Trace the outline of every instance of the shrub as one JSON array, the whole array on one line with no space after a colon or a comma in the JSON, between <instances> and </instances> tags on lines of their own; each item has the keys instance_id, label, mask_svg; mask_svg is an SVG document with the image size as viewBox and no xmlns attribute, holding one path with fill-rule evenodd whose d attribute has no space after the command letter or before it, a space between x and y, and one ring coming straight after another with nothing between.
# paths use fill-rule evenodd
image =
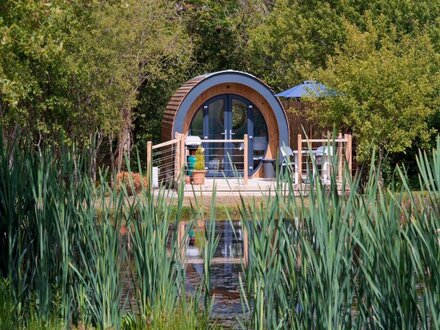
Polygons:
<instances>
[{"instance_id":1,"label":"shrub","mask_svg":"<svg viewBox=\"0 0 440 330\"><path fill-rule=\"evenodd\" d=\"M143 188L148 189L148 182L147 178L142 176L138 173L126 172L119 172L116 177L116 187L117 191L121 190L123 186L126 188L128 194L131 195L137 194L141 192Z\"/></svg>"}]
</instances>

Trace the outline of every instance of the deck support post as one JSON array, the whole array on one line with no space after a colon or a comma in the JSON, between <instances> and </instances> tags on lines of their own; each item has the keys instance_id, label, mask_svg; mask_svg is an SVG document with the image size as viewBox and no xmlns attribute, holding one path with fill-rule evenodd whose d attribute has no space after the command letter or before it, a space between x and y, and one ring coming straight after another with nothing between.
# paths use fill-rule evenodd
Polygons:
<instances>
[{"instance_id":1,"label":"deck support post","mask_svg":"<svg viewBox=\"0 0 440 330\"><path fill-rule=\"evenodd\" d=\"M244 166L244 184L247 185L248 183L248 134L244 134L244 143L243 141L244 149Z\"/></svg>"},{"instance_id":2,"label":"deck support post","mask_svg":"<svg viewBox=\"0 0 440 330\"><path fill-rule=\"evenodd\" d=\"M152 154L152 141L147 141L147 151L146 149L147 157L147 162L146 174L147 180L149 187L148 189L152 190L152 161L153 163Z\"/></svg>"},{"instance_id":3,"label":"deck support post","mask_svg":"<svg viewBox=\"0 0 440 330\"><path fill-rule=\"evenodd\" d=\"M298 136L297 141L298 139L297 154L298 163L297 170L297 184L300 186L302 182L302 138L301 134L298 134Z\"/></svg>"},{"instance_id":4,"label":"deck support post","mask_svg":"<svg viewBox=\"0 0 440 330\"><path fill-rule=\"evenodd\" d=\"M352 138L351 134L346 134L345 133L344 138L346 141L346 146L345 155L348 167L350 177L352 174Z\"/></svg>"},{"instance_id":5,"label":"deck support post","mask_svg":"<svg viewBox=\"0 0 440 330\"><path fill-rule=\"evenodd\" d=\"M183 181L185 178L185 144L186 136L185 134L181 134L180 137L180 145L179 143L180 149L180 160L179 175L183 176L181 178Z\"/></svg>"},{"instance_id":6,"label":"deck support post","mask_svg":"<svg viewBox=\"0 0 440 330\"><path fill-rule=\"evenodd\" d=\"M249 254L249 239L247 230L245 226L243 226L243 259L244 265L248 266Z\"/></svg>"},{"instance_id":7,"label":"deck support post","mask_svg":"<svg viewBox=\"0 0 440 330\"><path fill-rule=\"evenodd\" d=\"M337 151L338 157L338 181L341 182L342 182L343 169L343 154L342 150L343 144L344 143L339 140L342 140L342 135L340 132L338 135L338 147Z\"/></svg>"}]
</instances>

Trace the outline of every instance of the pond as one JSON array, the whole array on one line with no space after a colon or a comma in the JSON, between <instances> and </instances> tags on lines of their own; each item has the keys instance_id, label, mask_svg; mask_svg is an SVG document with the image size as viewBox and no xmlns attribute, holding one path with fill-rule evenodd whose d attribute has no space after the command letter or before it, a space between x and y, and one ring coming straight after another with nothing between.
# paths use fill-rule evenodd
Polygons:
<instances>
[{"instance_id":1,"label":"pond","mask_svg":"<svg viewBox=\"0 0 440 330\"><path fill-rule=\"evenodd\" d=\"M241 316L242 312L242 306L240 298L240 290L239 277L242 270L242 261L244 249L244 239L243 230L240 221L218 221L216 224L216 234L219 238L219 243L215 252L211 268L211 285L213 296L213 306L211 314L211 320L213 324L221 326L224 328L238 328L239 324L237 318ZM202 236L202 231L196 232L195 239L187 248L186 276L185 281L186 291L188 295L193 294L197 288L201 285L203 276L203 259L199 252ZM126 267L123 276L123 298L121 304L121 308L136 313L137 309L134 297L134 291L132 275L130 271L130 267ZM170 228L172 232L176 228Z\"/></svg>"},{"instance_id":2,"label":"pond","mask_svg":"<svg viewBox=\"0 0 440 330\"><path fill-rule=\"evenodd\" d=\"M242 313L242 306L240 298L240 291L239 276L242 271L241 261L243 256L243 230L239 221L233 221L232 224L228 221L218 221L216 224L216 233L219 237L219 243L214 255L211 271L211 289L214 296L214 301L211 316L214 323L229 328L235 328L239 325L237 319ZM201 284L203 273L203 260L199 255L197 241L193 246L189 246L187 251L188 259L186 270L186 288L187 292L193 292Z\"/></svg>"}]
</instances>

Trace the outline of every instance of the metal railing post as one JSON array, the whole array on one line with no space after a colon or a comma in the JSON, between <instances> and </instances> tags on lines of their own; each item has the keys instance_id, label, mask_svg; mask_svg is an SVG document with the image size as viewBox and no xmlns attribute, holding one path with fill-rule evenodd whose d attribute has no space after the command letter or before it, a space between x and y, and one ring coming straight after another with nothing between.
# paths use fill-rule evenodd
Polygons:
<instances>
[{"instance_id":1,"label":"metal railing post","mask_svg":"<svg viewBox=\"0 0 440 330\"><path fill-rule=\"evenodd\" d=\"M248 134L244 134L244 143L243 141L244 147L244 184L247 185L248 183Z\"/></svg>"}]
</instances>

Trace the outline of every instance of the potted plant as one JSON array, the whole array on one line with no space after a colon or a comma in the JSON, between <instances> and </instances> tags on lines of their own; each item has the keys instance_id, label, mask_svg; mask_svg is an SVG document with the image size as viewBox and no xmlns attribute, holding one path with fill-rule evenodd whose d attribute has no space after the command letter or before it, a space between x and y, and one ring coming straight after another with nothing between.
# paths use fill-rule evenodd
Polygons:
<instances>
[{"instance_id":1,"label":"potted plant","mask_svg":"<svg viewBox=\"0 0 440 330\"><path fill-rule=\"evenodd\" d=\"M205 180L206 173L205 166L205 159L203 150L201 146L199 146L195 154L195 158L196 158L195 162L194 169L192 172L193 184L198 185L203 185Z\"/></svg>"}]
</instances>

